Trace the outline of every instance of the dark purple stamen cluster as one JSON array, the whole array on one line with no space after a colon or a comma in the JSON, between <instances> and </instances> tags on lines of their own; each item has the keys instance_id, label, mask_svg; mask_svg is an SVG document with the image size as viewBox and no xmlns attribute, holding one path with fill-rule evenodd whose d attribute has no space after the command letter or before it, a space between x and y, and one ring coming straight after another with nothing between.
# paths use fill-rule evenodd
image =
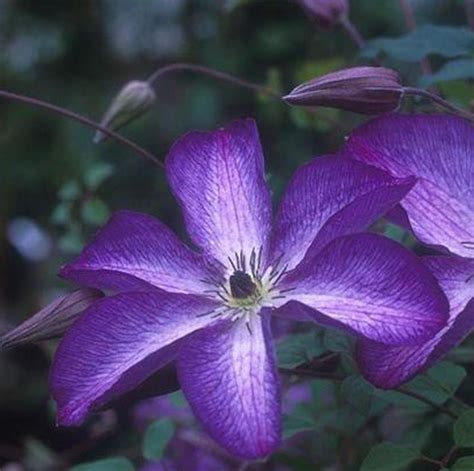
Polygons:
<instances>
[{"instance_id":1,"label":"dark purple stamen cluster","mask_svg":"<svg viewBox=\"0 0 474 471\"><path fill-rule=\"evenodd\" d=\"M251 279L250 275L241 270L237 270L231 275L229 280L231 293L234 298L240 299L244 299L254 295L256 291L256 287L255 283Z\"/></svg>"}]
</instances>

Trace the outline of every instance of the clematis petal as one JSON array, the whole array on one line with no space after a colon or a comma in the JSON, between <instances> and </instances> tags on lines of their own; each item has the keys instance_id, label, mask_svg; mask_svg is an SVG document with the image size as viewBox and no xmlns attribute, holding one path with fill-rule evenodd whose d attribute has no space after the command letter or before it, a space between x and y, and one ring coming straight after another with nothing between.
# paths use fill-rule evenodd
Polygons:
<instances>
[{"instance_id":1,"label":"clematis petal","mask_svg":"<svg viewBox=\"0 0 474 471\"><path fill-rule=\"evenodd\" d=\"M62 269L61 276L77 283L91 287L127 291L154 286L170 292L200 294L209 287L203 280L210 277L217 277L216 269L211 267L202 257L185 246L169 228L151 216L129 211L122 211L114 214L105 227L101 229L91 243L86 246L79 257Z\"/></svg>"},{"instance_id":2,"label":"clematis petal","mask_svg":"<svg viewBox=\"0 0 474 471\"><path fill-rule=\"evenodd\" d=\"M431 339L421 345L409 346L390 346L367 340L362 340L358 343L357 354L357 359L363 375L369 381L380 388L394 388L407 381L433 365L439 360L451 349L460 343L474 328L474 280L472 276L474 272L474 261L452 256L439 256L435 257L426 257L422 259L439 281L450 302L450 314L448 325L441 330Z\"/></svg>"},{"instance_id":3,"label":"clematis petal","mask_svg":"<svg viewBox=\"0 0 474 471\"><path fill-rule=\"evenodd\" d=\"M317 323L323 314L347 326L348 332L355 332L367 338L389 344L409 344L428 338L446 325L449 306L446 298L434 277L416 256L402 246L384 237L373 234L358 234L339 238L328 245L315 257L309 262L300 264L296 269L286 275L279 286L279 290L289 290L287 300L297 301L319 312L314 314L314 319Z\"/></svg>"},{"instance_id":4,"label":"clematis petal","mask_svg":"<svg viewBox=\"0 0 474 471\"><path fill-rule=\"evenodd\" d=\"M293 177L283 197L277 214L272 245L273 259L283 256L283 263L293 268L305 257L312 257L327 244L336 238L363 230L392 208L405 196L415 183L414 178L397 179L380 170L342 157L328 156L321 158L317 158L300 168Z\"/></svg>"},{"instance_id":5,"label":"clematis petal","mask_svg":"<svg viewBox=\"0 0 474 471\"><path fill-rule=\"evenodd\" d=\"M347 153L356 159L389 171L394 176L401 177L412 175L417 177L418 181L413 189L402 202L417 237L424 243L444 246L454 253L466 257L474 257L474 251L463 242L474 242L474 158L474 129L471 124L459 118L451 116L404 115L390 115L372 121L353 132L346 146Z\"/></svg>"},{"instance_id":6,"label":"clematis petal","mask_svg":"<svg viewBox=\"0 0 474 471\"><path fill-rule=\"evenodd\" d=\"M95 409L135 387L171 360L176 354L177 342L196 330L209 325L209 316L203 315L215 309L217 303L198 296L166 293L154 291L122 293L99 301L89 308L77 322L69 329L57 350L53 363L50 380L53 396L57 403L58 411L57 420L60 425L76 425L82 422L90 410Z\"/></svg>"},{"instance_id":7,"label":"clematis petal","mask_svg":"<svg viewBox=\"0 0 474 471\"><path fill-rule=\"evenodd\" d=\"M279 386L274 353L270 338L268 313L264 312L259 316L253 316L248 327L242 320L233 324L221 325L193 335L184 342L178 358L178 375L184 393L193 411L211 437L231 453L246 459L262 458L272 452L280 444L281 426L281 408Z\"/></svg>"},{"instance_id":8,"label":"clematis petal","mask_svg":"<svg viewBox=\"0 0 474 471\"><path fill-rule=\"evenodd\" d=\"M271 225L271 203L270 194L264 178L264 160L257 129L254 121L249 119L232 122L228 127L212 132L192 132L179 139L172 147L166 159L167 176L172 189L183 209L187 229L194 242L223 264L228 265L228 257L241 252L248 258L254 249L265 248Z\"/></svg>"}]
</instances>

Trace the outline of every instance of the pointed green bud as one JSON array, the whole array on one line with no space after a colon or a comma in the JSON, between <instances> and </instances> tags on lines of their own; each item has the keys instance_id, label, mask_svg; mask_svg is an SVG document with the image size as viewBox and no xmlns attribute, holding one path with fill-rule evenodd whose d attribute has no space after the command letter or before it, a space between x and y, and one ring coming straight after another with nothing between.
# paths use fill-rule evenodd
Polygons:
<instances>
[{"instance_id":1,"label":"pointed green bud","mask_svg":"<svg viewBox=\"0 0 474 471\"><path fill-rule=\"evenodd\" d=\"M153 105L156 99L156 93L147 81L131 81L125 85L115 97L102 119L100 124L104 127L114 130L118 129L147 112ZM97 131L94 137L94 142L97 143L104 141L107 137L103 132Z\"/></svg>"},{"instance_id":2,"label":"pointed green bud","mask_svg":"<svg viewBox=\"0 0 474 471\"><path fill-rule=\"evenodd\" d=\"M355 67L334 72L314 79L298 86L288 95L283 98L288 104L303 106L318 106L336 108L363 114L381 114L397 110L400 104L403 93L403 89L400 78L394 70L382 67Z\"/></svg>"},{"instance_id":3,"label":"pointed green bud","mask_svg":"<svg viewBox=\"0 0 474 471\"><path fill-rule=\"evenodd\" d=\"M0 345L1 349L11 348L20 345L46 340L61 336L67 329L83 312L87 308L103 296L102 292L98 290L85 288L63 296L55 300L12 330L0 337Z\"/></svg>"}]
</instances>

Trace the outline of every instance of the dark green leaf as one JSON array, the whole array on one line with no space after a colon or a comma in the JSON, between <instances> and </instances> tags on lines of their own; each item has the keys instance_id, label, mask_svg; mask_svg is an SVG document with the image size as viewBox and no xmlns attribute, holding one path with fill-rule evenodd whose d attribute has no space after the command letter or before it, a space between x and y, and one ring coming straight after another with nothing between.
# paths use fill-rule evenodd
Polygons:
<instances>
[{"instance_id":1,"label":"dark green leaf","mask_svg":"<svg viewBox=\"0 0 474 471\"><path fill-rule=\"evenodd\" d=\"M287 439L298 433L305 431L312 430L318 428L319 424L309 415L305 416L299 413L298 414L284 415L283 420L283 438Z\"/></svg>"},{"instance_id":2,"label":"dark green leaf","mask_svg":"<svg viewBox=\"0 0 474 471\"><path fill-rule=\"evenodd\" d=\"M122 457L112 458L104 459L88 463L81 464L70 468L70 471L134 471L134 467L130 461L126 458Z\"/></svg>"},{"instance_id":3,"label":"dark green leaf","mask_svg":"<svg viewBox=\"0 0 474 471\"><path fill-rule=\"evenodd\" d=\"M458 59L449 62L436 72L432 74L423 76L420 80L420 85L424 87L428 87L434 84L447 81L469 79L474 77L474 59Z\"/></svg>"},{"instance_id":4,"label":"dark green leaf","mask_svg":"<svg viewBox=\"0 0 474 471\"><path fill-rule=\"evenodd\" d=\"M152 423L146 431L143 442L143 456L147 459L156 461L161 459L165 449L175 432L175 426L173 421L169 419L159 419Z\"/></svg>"},{"instance_id":5,"label":"dark green leaf","mask_svg":"<svg viewBox=\"0 0 474 471\"><path fill-rule=\"evenodd\" d=\"M58 195L60 199L68 201L74 200L78 198L81 194L82 193L78 182L74 181L67 181L60 189Z\"/></svg>"},{"instance_id":6,"label":"dark green leaf","mask_svg":"<svg viewBox=\"0 0 474 471\"><path fill-rule=\"evenodd\" d=\"M92 199L88 200L82 205L81 210L81 215L83 220L88 224L96 226L103 224L109 216L109 211L105 203L101 200L97 198Z\"/></svg>"},{"instance_id":7,"label":"dark green leaf","mask_svg":"<svg viewBox=\"0 0 474 471\"><path fill-rule=\"evenodd\" d=\"M352 352L353 346L353 340L348 336L337 330L331 329L327 329L324 334L323 340L323 344L326 349L333 352L349 353Z\"/></svg>"},{"instance_id":8,"label":"dark green leaf","mask_svg":"<svg viewBox=\"0 0 474 471\"><path fill-rule=\"evenodd\" d=\"M474 409L470 409L461 415L454 424L454 434L453 434L455 443L460 447L470 447L474 446Z\"/></svg>"},{"instance_id":9,"label":"dark green leaf","mask_svg":"<svg viewBox=\"0 0 474 471\"><path fill-rule=\"evenodd\" d=\"M474 33L469 28L434 25L421 25L414 31L398 38L380 38L368 42L361 54L367 58L376 58L381 52L394 59L407 62L418 62L427 56L433 54L445 57L453 57L466 56L471 54L474 44Z\"/></svg>"},{"instance_id":10,"label":"dark green leaf","mask_svg":"<svg viewBox=\"0 0 474 471\"><path fill-rule=\"evenodd\" d=\"M97 189L107 178L113 174L113 166L109 164L102 162L98 162L93 167L88 170L84 177L84 181L87 188L91 190Z\"/></svg>"},{"instance_id":11,"label":"dark green leaf","mask_svg":"<svg viewBox=\"0 0 474 471\"><path fill-rule=\"evenodd\" d=\"M344 399L358 411L363 415L368 415L371 410L374 397L374 393L375 389L359 375L351 375L344 380L341 385L340 392Z\"/></svg>"},{"instance_id":12,"label":"dark green leaf","mask_svg":"<svg viewBox=\"0 0 474 471\"><path fill-rule=\"evenodd\" d=\"M473 471L474 469L474 456L468 456L470 457L465 457L458 459L450 469L452 471Z\"/></svg>"},{"instance_id":13,"label":"dark green leaf","mask_svg":"<svg viewBox=\"0 0 474 471\"><path fill-rule=\"evenodd\" d=\"M398 445L386 442L372 448L363 462L360 471L397 471L403 469L419 457L418 453L410 447L402 445Z\"/></svg>"},{"instance_id":14,"label":"dark green leaf","mask_svg":"<svg viewBox=\"0 0 474 471\"><path fill-rule=\"evenodd\" d=\"M311 360L325 351L320 338L317 335L315 331L303 334L290 334L280 341L278 342L277 347L278 365L283 368L293 368Z\"/></svg>"}]
</instances>

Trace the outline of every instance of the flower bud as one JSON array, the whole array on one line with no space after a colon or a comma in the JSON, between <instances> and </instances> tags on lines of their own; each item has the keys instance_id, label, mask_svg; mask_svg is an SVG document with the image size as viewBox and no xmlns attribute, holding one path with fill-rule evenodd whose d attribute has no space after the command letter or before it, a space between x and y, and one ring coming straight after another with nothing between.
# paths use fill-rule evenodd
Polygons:
<instances>
[{"instance_id":1,"label":"flower bud","mask_svg":"<svg viewBox=\"0 0 474 471\"><path fill-rule=\"evenodd\" d=\"M100 123L104 127L108 128L112 130L116 130L145 113L150 109L156 100L156 96L155 92L148 82L144 81L131 81L125 85L115 97ZM108 137L100 131L97 131L94 137L94 142L99 143Z\"/></svg>"},{"instance_id":2,"label":"flower bud","mask_svg":"<svg viewBox=\"0 0 474 471\"><path fill-rule=\"evenodd\" d=\"M316 22L318 26L325 28L330 28L337 24L342 16L348 15L349 11L349 7L348 0L297 0L300 5L306 13L308 17Z\"/></svg>"},{"instance_id":3,"label":"flower bud","mask_svg":"<svg viewBox=\"0 0 474 471\"><path fill-rule=\"evenodd\" d=\"M0 339L0 345L2 349L9 348L24 344L46 340L56 337L61 336L67 329L80 315L86 309L104 295L101 291L93 289L81 289L72 293L63 296L57 299L12 330L4 335Z\"/></svg>"},{"instance_id":4,"label":"flower bud","mask_svg":"<svg viewBox=\"0 0 474 471\"><path fill-rule=\"evenodd\" d=\"M403 92L400 78L396 72L390 69L381 67L355 67L334 72L312 80L298 86L288 95L283 98L288 104L303 106L320 106L341 109L363 114L381 114L393 111L399 107Z\"/></svg>"}]
</instances>

